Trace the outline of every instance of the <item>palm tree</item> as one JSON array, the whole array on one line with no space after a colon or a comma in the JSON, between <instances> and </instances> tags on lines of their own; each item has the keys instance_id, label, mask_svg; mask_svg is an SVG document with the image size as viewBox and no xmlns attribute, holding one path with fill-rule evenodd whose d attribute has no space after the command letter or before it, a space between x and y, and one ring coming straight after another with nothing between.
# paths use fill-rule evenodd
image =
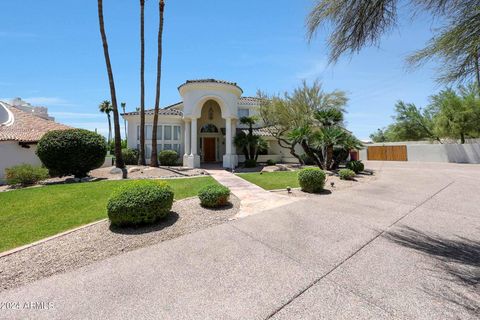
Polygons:
<instances>
[{"instance_id":1,"label":"palm tree","mask_svg":"<svg viewBox=\"0 0 480 320\"><path fill-rule=\"evenodd\" d=\"M140 149L138 161L138 165L146 165L145 156L145 84L144 80L145 60L145 48L144 25L144 16L145 0L140 0L140 27L141 49L140 84L141 89L140 96L140 127L139 131L140 135L139 139Z\"/></svg>"},{"instance_id":2,"label":"palm tree","mask_svg":"<svg viewBox=\"0 0 480 320\"><path fill-rule=\"evenodd\" d=\"M108 136L108 145L110 146L111 139L112 137L111 118L110 114L113 110L112 106L110 101L106 100L104 100L99 106L99 110L101 113L105 113L107 116L109 129Z\"/></svg>"},{"instance_id":3,"label":"palm tree","mask_svg":"<svg viewBox=\"0 0 480 320\"><path fill-rule=\"evenodd\" d=\"M155 167L159 166L158 160L157 139L157 132L158 118L160 99L161 75L162 51L163 28L164 22L164 10L165 4L164 0L159 0L159 13L160 17L159 21L158 42L157 70L156 94L154 112L154 117L152 129L152 150L151 155L150 166Z\"/></svg>"},{"instance_id":4,"label":"palm tree","mask_svg":"<svg viewBox=\"0 0 480 320\"><path fill-rule=\"evenodd\" d=\"M98 10L99 24L103 47L104 54L109 82L111 98L114 124L115 144L115 151L114 151L116 167L123 169L123 177L126 178L126 172L121 150L121 137L119 119L119 115L117 106L117 102L115 86L112 68L109 54L108 45L104 24L103 9L103 0L98 0Z\"/></svg>"},{"instance_id":5,"label":"palm tree","mask_svg":"<svg viewBox=\"0 0 480 320\"><path fill-rule=\"evenodd\" d=\"M128 137L127 132L127 126L125 118L124 119L124 127L125 135L125 139L126 141ZM124 115L126 112L126 104L127 103L123 102L122 101L121 105Z\"/></svg>"}]
</instances>

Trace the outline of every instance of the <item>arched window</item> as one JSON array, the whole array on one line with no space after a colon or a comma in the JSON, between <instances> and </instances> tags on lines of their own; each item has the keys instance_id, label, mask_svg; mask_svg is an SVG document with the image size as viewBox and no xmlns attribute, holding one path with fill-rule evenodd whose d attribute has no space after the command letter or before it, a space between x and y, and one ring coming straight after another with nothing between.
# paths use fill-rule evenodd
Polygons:
<instances>
[{"instance_id":1,"label":"arched window","mask_svg":"<svg viewBox=\"0 0 480 320\"><path fill-rule=\"evenodd\" d=\"M217 133L219 132L217 127L215 125L211 124L207 124L203 126L202 127L200 131L202 133Z\"/></svg>"}]
</instances>

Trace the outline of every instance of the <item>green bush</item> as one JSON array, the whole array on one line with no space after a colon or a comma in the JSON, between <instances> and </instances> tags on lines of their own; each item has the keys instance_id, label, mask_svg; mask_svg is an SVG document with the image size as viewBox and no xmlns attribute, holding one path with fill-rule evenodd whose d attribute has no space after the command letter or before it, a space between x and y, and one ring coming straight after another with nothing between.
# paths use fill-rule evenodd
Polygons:
<instances>
[{"instance_id":1,"label":"green bush","mask_svg":"<svg viewBox=\"0 0 480 320\"><path fill-rule=\"evenodd\" d=\"M358 174L359 173L363 171L364 171L364 165L361 161L357 160L353 160L355 161L350 161L346 164L346 168L351 170Z\"/></svg>"},{"instance_id":2,"label":"green bush","mask_svg":"<svg viewBox=\"0 0 480 320\"><path fill-rule=\"evenodd\" d=\"M170 211L173 205L174 193L172 189L164 182L160 182L143 180L128 183L115 191L110 197L107 204L107 210L109 218L113 226L136 226L153 223L166 216Z\"/></svg>"},{"instance_id":3,"label":"green bush","mask_svg":"<svg viewBox=\"0 0 480 320\"><path fill-rule=\"evenodd\" d=\"M353 170L347 169L342 169L338 171L338 174L341 180L353 180L356 174Z\"/></svg>"},{"instance_id":4,"label":"green bush","mask_svg":"<svg viewBox=\"0 0 480 320\"><path fill-rule=\"evenodd\" d=\"M47 179L49 177L48 173L48 169L41 167L33 166L29 164L21 164L5 169L6 177L7 184L11 185L20 184L23 186L32 185L39 181Z\"/></svg>"},{"instance_id":5,"label":"green bush","mask_svg":"<svg viewBox=\"0 0 480 320\"><path fill-rule=\"evenodd\" d=\"M317 168L306 168L299 171L298 175L298 179L301 190L305 192L312 193L320 192L323 188L325 184L326 177L325 172Z\"/></svg>"},{"instance_id":6,"label":"green bush","mask_svg":"<svg viewBox=\"0 0 480 320\"><path fill-rule=\"evenodd\" d=\"M78 178L86 177L89 171L98 168L104 163L107 150L107 146L104 137L96 133L82 129L69 129L67 130L56 130L46 133L40 140L38 144L36 153L42 162L49 170L50 174L60 176L73 175Z\"/></svg>"},{"instance_id":7,"label":"green bush","mask_svg":"<svg viewBox=\"0 0 480 320\"><path fill-rule=\"evenodd\" d=\"M246 159L244 163L244 166L247 168L255 168L257 165L257 161L254 159Z\"/></svg>"},{"instance_id":8,"label":"green bush","mask_svg":"<svg viewBox=\"0 0 480 320\"><path fill-rule=\"evenodd\" d=\"M178 164L178 162L179 156L177 152L173 150L165 150L161 151L158 157L159 159L160 165L165 166L174 166Z\"/></svg>"},{"instance_id":9,"label":"green bush","mask_svg":"<svg viewBox=\"0 0 480 320\"><path fill-rule=\"evenodd\" d=\"M226 205L228 201L230 195L230 191L227 187L219 185L211 185L203 188L199 191L198 196L200 200L202 206L207 207L218 207Z\"/></svg>"},{"instance_id":10,"label":"green bush","mask_svg":"<svg viewBox=\"0 0 480 320\"><path fill-rule=\"evenodd\" d=\"M122 155L125 165L137 165L138 163L138 152L136 149L126 148L124 149L122 149Z\"/></svg>"},{"instance_id":11,"label":"green bush","mask_svg":"<svg viewBox=\"0 0 480 320\"><path fill-rule=\"evenodd\" d=\"M273 160L272 159L268 159L266 163L268 166L272 166L276 165L276 162Z\"/></svg>"}]
</instances>

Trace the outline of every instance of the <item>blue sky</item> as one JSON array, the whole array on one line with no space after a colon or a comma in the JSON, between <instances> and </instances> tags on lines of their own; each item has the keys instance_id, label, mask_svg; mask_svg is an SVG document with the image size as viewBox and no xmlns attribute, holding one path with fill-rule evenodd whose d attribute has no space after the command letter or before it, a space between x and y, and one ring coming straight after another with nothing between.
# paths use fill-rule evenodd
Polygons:
<instances>
[{"instance_id":1,"label":"blue sky","mask_svg":"<svg viewBox=\"0 0 480 320\"><path fill-rule=\"evenodd\" d=\"M400 8L400 27L383 38L380 48L367 48L357 55L343 58L335 65L327 65L326 32L320 32L311 44L305 40L305 17L312 4L313 0L254 0L232 1L208 0L167 0L165 24L161 103L163 106L180 101L177 87L187 79L215 78L238 82L246 95L256 95L257 88L270 93L289 91L299 85L302 79L310 81L320 78L326 90L340 89L346 91L350 99L347 109L347 126L361 139L367 138L373 131L390 123L395 102L400 99L423 106L428 102L428 96L442 89L434 81L433 64L412 73L406 70L404 61L405 55L419 48L430 38L434 26L426 15L418 14L413 21L404 8ZM104 115L98 113L98 104L109 97L108 84L99 33L96 1L23 0L1 2L2 19L0 25L0 98L5 99L19 96L32 103L49 107L49 111L61 123L107 133L107 123ZM139 1L125 0L104 0L105 19L119 102L126 101L127 109L134 110L139 103ZM154 106L156 60L157 0L147 0L146 11L146 96L147 106Z\"/></svg>"}]
</instances>

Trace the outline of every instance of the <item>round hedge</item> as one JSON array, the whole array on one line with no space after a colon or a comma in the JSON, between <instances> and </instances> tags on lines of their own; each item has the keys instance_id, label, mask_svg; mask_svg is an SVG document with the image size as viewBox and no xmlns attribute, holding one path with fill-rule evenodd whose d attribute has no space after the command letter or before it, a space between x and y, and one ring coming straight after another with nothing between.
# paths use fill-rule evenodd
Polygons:
<instances>
[{"instance_id":1,"label":"round hedge","mask_svg":"<svg viewBox=\"0 0 480 320\"><path fill-rule=\"evenodd\" d=\"M358 174L359 173L363 171L364 171L364 165L361 161L355 160L354 161L350 161L346 164L346 168L351 170Z\"/></svg>"},{"instance_id":2,"label":"round hedge","mask_svg":"<svg viewBox=\"0 0 480 320\"><path fill-rule=\"evenodd\" d=\"M301 170L298 174L298 180L302 191L310 193L314 193L319 192L323 190L325 184L326 176L324 172L318 168L306 168Z\"/></svg>"},{"instance_id":3,"label":"round hedge","mask_svg":"<svg viewBox=\"0 0 480 320\"><path fill-rule=\"evenodd\" d=\"M347 169L342 169L338 171L338 174L341 180L353 180L356 174L353 170Z\"/></svg>"},{"instance_id":4,"label":"round hedge","mask_svg":"<svg viewBox=\"0 0 480 320\"><path fill-rule=\"evenodd\" d=\"M66 130L56 130L46 133L40 140L38 144L36 153L42 162L49 170L52 175L60 176L73 175L78 178L85 177L89 171L98 168L104 163L107 150L105 138L99 134L83 129L70 129Z\"/></svg>"},{"instance_id":5,"label":"round hedge","mask_svg":"<svg viewBox=\"0 0 480 320\"><path fill-rule=\"evenodd\" d=\"M136 149L126 148L124 149L122 149L122 155L125 165L137 165L138 163L138 152Z\"/></svg>"},{"instance_id":6,"label":"round hedge","mask_svg":"<svg viewBox=\"0 0 480 320\"><path fill-rule=\"evenodd\" d=\"M200 200L202 206L207 207L218 207L226 205L228 202L230 194L230 189L227 187L219 185L211 185L203 188L199 191L198 196Z\"/></svg>"},{"instance_id":7,"label":"round hedge","mask_svg":"<svg viewBox=\"0 0 480 320\"><path fill-rule=\"evenodd\" d=\"M177 165L179 157L178 153L174 150L164 150L162 151L161 151L158 157L159 159L160 165L165 166L173 166Z\"/></svg>"},{"instance_id":8,"label":"round hedge","mask_svg":"<svg viewBox=\"0 0 480 320\"><path fill-rule=\"evenodd\" d=\"M115 191L110 197L107 204L107 212L112 225L121 227L126 226L136 226L153 223L167 215L170 211L173 205L174 193L172 189L164 182L160 182L141 180L128 183Z\"/></svg>"}]
</instances>

